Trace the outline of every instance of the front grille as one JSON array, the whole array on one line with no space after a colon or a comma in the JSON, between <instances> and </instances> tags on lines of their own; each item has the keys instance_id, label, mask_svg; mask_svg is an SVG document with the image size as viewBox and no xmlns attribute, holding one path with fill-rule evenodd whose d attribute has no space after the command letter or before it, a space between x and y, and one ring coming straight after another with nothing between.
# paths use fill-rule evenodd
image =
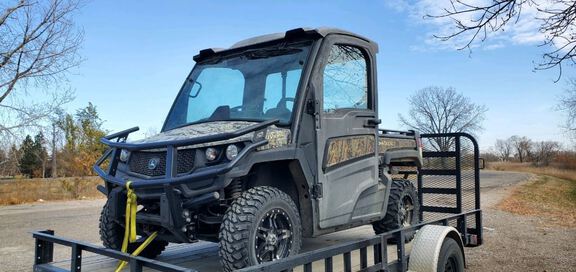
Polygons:
<instances>
[{"instance_id":1,"label":"front grille","mask_svg":"<svg viewBox=\"0 0 576 272\"><path fill-rule=\"evenodd\" d=\"M128 165L131 172L153 177L164 176L166 171L166 151L158 152L135 151L131 153ZM194 166L195 150L191 149L187 149L183 150L178 150L177 155L177 173L180 174L189 172L193 170ZM150 161L155 159L158 162L155 168L151 169L149 168Z\"/></svg>"},{"instance_id":2,"label":"front grille","mask_svg":"<svg viewBox=\"0 0 576 272\"><path fill-rule=\"evenodd\" d=\"M192 171L194 167L195 155L195 150L191 149L187 149L185 150L178 150L177 155L177 173L179 174L186 173Z\"/></svg>"}]
</instances>

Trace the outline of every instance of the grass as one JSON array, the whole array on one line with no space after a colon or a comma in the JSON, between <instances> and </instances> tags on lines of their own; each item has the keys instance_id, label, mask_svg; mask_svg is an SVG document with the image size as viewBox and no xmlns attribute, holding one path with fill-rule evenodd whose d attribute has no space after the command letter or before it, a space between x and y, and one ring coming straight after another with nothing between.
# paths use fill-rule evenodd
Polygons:
<instances>
[{"instance_id":1,"label":"grass","mask_svg":"<svg viewBox=\"0 0 576 272\"><path fill-rule=\"evenodd\" d=\"M491 170L506 171L527 172L539 175L544 175L566 180L576 180L576 170L570 169L562 169L555 167L551 166L545 167L536 167L529 163L502 162L488 162L486 168Z\"/></svg>"},{"instance_id":2,"label":"grass","mask_svg":"<svg viewBox=\"0 0 576 272\"><path fill-rule=\"evenodd\" d=\"M517 188L510 196L498 204L498 208L510 212L518 214L534 216L542 218L545 222L566 227L576 227L576 171L572 170L568 170L551 167L534 167L526 164L512 163L497 163L489 167L494 170L527 172L537 174L537 178L530 182Z\"/></svg>"},{"instance_id":3,"label":"grass","mask_svg":"<svg viewBox=\"0 0 576 272\"><path fill-rule=\"evenodd\" d=\"M72 177L74 178L20 179L16 179L0 181L0 205L9 205L27 203L42 200L60 200L91 199L100 198L104 195L97 191L96 186L102 183L99 177Z\"/></svg>"}]
</instances>

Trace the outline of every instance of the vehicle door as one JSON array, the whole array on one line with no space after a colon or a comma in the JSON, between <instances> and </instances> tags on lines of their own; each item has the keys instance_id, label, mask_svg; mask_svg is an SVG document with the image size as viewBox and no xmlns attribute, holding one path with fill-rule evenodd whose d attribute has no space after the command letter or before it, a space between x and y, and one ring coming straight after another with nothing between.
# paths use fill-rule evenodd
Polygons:
<instances>
[{"instance_id":1,"label":"vehicle door","mask_svg":"<svg viewBox=\"0 0 576 272\"><path fill-rule=\"evenodd\" d=\"M377 123L375 71L372 57L376 53L369 51L371 47L366 41L343 35L329 35L325 39L320 50L314 71L315 75L312 80L319 106L316 126L318 169L317 187L321 188L322 195L318 200L320 229L336 226L369 217L378 216L382 209L383 187L378 185L377 135Z\"/></svg>"}]
</instances>

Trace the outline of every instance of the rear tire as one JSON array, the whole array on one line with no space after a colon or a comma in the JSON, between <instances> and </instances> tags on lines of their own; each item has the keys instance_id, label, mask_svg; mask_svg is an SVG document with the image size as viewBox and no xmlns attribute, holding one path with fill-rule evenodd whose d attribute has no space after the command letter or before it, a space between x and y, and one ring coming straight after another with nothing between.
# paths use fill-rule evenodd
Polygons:
<instances>
[{"instance_id":1,"label":"rear tire","mask_svg":"<svg viewBox=\"0 0 576 272\"><path fill-rule=\"evenodd\" d=\"M417 192L411 181L407 180L393 180L391 186L387 209L385 217L381 220L373 223L373 228L376 234L379 234L418 224L419 210L420 210ZM411 241L414 237L414 232L405 234L405 242ZM391 243L397 243L396 238L391 238L387 240Z\"/></svg>"},{"instance_id":2,"label":"rear tire","mask_svg":"<svg viewBox=\"0 0 576 272\"><path fill-rule=\"evenodd\" d=\"M464 258L462 250L456 241L452 238L446 237L443 243L438 257L437 272L464 272Z\"/></svg>"},{"instance_id":3,"label":"rear tire","mask_svg":"<svg viewBox=\"0 0 576 272\"><path fill-rule=\"evenodd\" d=\"M106 248L114 249L120 251L122 246L124 236L125 228L110 217L110 201L108 200L101 211L100 222L100 238ZM138 255L140 256L153 259L162 253L168 244L168 242L158 240L154 240ZM128 253L132 252L142 244L141 242L136 242L128 244Z\"/></svg>"},{"instance_id":4,"label":"rear tire","mask_svg":"<svg viewBox=\"0 0 576 272\"><path fill-rule=\"evenodd\" d=\"M221 261L225 271L230 271L294 255L299 252L301 244L301 222L298 209L291 197L277 188L266 186L252 188L242 193L232 204L225 214L220 228L219 237Z\"/></svg>"}]
</instances>

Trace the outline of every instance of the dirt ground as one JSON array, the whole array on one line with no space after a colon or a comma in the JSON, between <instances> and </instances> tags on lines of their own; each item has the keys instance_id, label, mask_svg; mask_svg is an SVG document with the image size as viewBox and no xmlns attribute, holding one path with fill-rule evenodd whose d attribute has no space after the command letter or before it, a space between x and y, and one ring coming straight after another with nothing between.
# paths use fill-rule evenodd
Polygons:
<instances>
[{"instance_id":1,"label":"dirt ground","mask_svg":"<svg viewBox=\"0 0 576 272\"><path fill-rule=\"evenodd\" d=\"M485 209L484 226L485 244L480 247L466 250L466 257L469 267L468 271L576 271L576 230L548 225L537 218L525 216L519 216L492 209Z\"/></svg>"},{"instance_id":2,"label":"dirt ground","mask_svg":"<svg viewBox=\"0 0 576 272\"><path fill-rule=\"evenodd\" d=\"M483 171L481 176L482 190L482 206L484 210L484 226L485 244L479 247L466 249L466 258L468 262L468 271L576 271L576 260L573 256L576 252L576 229L553 226L536 217L516 215L497 210L495 205L509 195L515 187L531 178L530 174L494 171ZM0 271L31 271L34 243L29 231L49 228L64 236L99 244L97 225L99 212L104 200L88 200L86 201L70 201L37 203L0 207ZM362 227L312 239L307 243L331 243L359 239L373 235L369 227ZM55 260L63 260L69 258L69 251L57 250Z\"/></svg>"},{"instance_id":3,"label":"dirt ground","mask_svg":"<svg viewBox=\"0 0 576 272\"><path fill-rule=\"evenodd\" d=\"M526 180L512 186L498 187L488 189L482 194L483 208L484 239L485 243L480 247L466 249L466 259L468 263L468 271L545 271L549 272L562 271L576 271L576 229L553 225L539 217L518 215L499 210L495 207L497 203L509 196L516 186L521 186L530 180Z\"/></svg>"}]
</instances>

